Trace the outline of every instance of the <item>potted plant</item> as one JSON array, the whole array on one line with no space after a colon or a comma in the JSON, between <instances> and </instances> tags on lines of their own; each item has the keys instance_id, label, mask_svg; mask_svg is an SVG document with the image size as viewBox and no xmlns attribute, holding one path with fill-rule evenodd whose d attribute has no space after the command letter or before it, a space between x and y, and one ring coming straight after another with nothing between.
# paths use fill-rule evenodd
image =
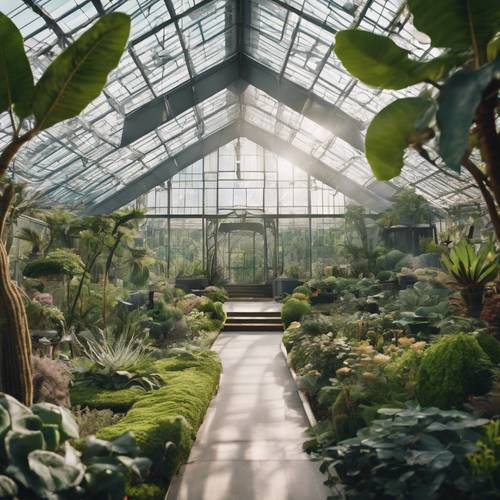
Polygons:
<instances>
[{"instance_id":1,"label":"potted plant","mask_svg":"<svg viewBox=\"0 0 500 500\"><path fill-rule=\"evenodd\" d=\"M383 291L392 291L396 288L397 282L395 273L391 271L387 270L382 270L377 275L377 279L380 283Z\"/></svg>"},{"instance_id":2,"label":"potted plant","mask_svg":"<svg viewBox=\"0 0 500 500\"><path fill-rule=\"evenodd\" d=\"M474 246L467 240L462 240L451 249L449 255L442 255L442 262L448 272L455 280L461 288L461 294L463 298L470 316L476 318L480 317L483 306L485 290L486 284L496 280L500 267L499 259L492 239L485 245L476 253Z\"/></svg>"},{"instance_id":3,"label":"potted plant","mask_svg":"<svg viewBox=\"0 0 500 500\"><path fill-rule=\"evenodd\" d=\"M291 294L296 287L299 286L300 282L299 278L300 274L300 269L298 265L294 263L290 263L286 268L281 276L273 280L273 295L275 298L282 297L287 294Z\"/></svg>"},{"instance_id":4,"label":"potted plant","mask_svg":"<svg viewBox=\"0 0 500 500\"><path fill-rule=\"evenodd\" d=\"M63 313L57 307L53 306L42 305L37 300L33 300L26 303L25 306L28 322L30 332L33 342L42 345L50 345L57 344L63 338L65 319Z\"/></svg>"}]
</instances>

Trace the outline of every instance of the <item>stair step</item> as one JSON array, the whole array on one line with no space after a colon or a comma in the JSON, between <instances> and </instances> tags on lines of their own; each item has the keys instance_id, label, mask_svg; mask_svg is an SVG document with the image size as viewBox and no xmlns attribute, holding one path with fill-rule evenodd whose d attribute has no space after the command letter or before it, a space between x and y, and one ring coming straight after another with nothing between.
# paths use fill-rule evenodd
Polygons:
<instances>
[{"instance_id":1,"label":"stair step","mask_svg":"<svg viewBox=\"0 0 500 500\"><path fill-rule=\"evenodd\" d=\"M228 317L230 318L235 317L281 317L281 315L279 311L229 311L228 313Z\"/></svg>"},{"instance_id":2,"label":"stair step","mask_svg":"<svg viewBox=\"0 0 500 500\"><path fill-rule=\"evenodd\" d=\"M244 323L242 324L248 323L263 324L269 323L278 324L282 324L281 317L266 317L250 316L252 317L245 316L235 317L231 316L227 318L230 323Z\"/></svg>"},{"instance_id":3,"label":"stair step","mask_svg":"<svg viewBox=\"0 0 500 500\"><path fill-rule=\"evenodd\" d=\"M251 323L230 323L226 322L224 329L224 331L283 331L283 325L275 323L257 323L259 324Z\"/></svg>"}]
</instances>

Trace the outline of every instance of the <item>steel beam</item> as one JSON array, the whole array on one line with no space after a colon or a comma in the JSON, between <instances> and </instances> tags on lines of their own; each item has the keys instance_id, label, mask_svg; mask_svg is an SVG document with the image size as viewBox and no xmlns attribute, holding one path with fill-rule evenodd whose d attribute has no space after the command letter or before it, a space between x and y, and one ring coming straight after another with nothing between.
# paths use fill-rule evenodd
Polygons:
<instances>
[{"instance_id":1,"label":"steel beam","mask_svg":"<svg viewBox=\"0 0 500 500\"><path fill-rule=\"evenodd\" d=\"M108 197L87 208L86 214L96 214L109 213L131 202L141 195L149 191L158 185L166 181L185 168L222 146L230 142L239 136L239 131L238 122L233 122L222 129L214 133L186 148L177 154L159 163L149 171Z\"/></svg>"},{"instance_id":2,"label":"steel beam","mask_svg":"<svg viewBox=\"0 0 500 500\"><path fill-rule=\"evenodd\" d=\"M239 137L245 137L266 149L288 160L325 184L342 192L351 199L369 208L375 212L383 211L391 205L389 201L350 179L345 175L275 135L241 120L232 123L204 139L188 147L173 157L163 161L148 172L107 198L88 208L86 214L109 213L121 207L169 179L182 170L211 152Z\"/></svg>"},{"instance_id":3,"label":"steel beam","mask_svg":"<svg viewBox=\"0 0 500 500\"><path fill-rule=\"evenodd\" d=\"M184 112L236 82L239 78L239 62L236 56L212 69L205 71L193 79L160 96L129 114L125 118L121 142L120 146L126 146Z\"/></svg>"},{"instance_id":4,"label":"steel beam","mask_svg":"<svg viewBox=\"0 0 500 500\"><path fill-rule=\"evenodd\" d=\"M121 147L129 144L183 112L231 85L240 79L266 93L275 99L327 129L359 150L363 150L363 141L361 133L363 126L361 122L353 118L336 106L298 85L290 81L256 61L243 54L239 54L188 82L146 104L126 116L124 124Z\"/></svg>"},{"instance_id":5,"label":"steel beam","mask_svg":"<svg viewBox=\"0 0 500 500\"><path fill-rule=\"evenodd\" d=\"M312 176L330 187L338 190L354 201L376 212L380 212L390 207L392 202L376 194L360 184L355 182L346 175L330 167L323 162L310 156L310 155L275 135L270 134L266 131L247 122L243 122L240 127L241 135L249 139L264 148L286 159Z\"/></svg>"}]
</instances>

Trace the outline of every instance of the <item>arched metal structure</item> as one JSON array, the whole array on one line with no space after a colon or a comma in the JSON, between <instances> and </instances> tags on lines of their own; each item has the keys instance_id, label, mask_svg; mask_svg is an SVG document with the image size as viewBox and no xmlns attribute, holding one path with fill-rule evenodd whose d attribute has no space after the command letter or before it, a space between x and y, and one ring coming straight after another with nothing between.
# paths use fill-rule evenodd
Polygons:
<instances>
[{"instance_id":1,"label":"arched metal structure","mask_svg":"<svg viewBox=\"0 0 500 500\"><path fill-rule=\"evenodd\" d=\"M70 2L47 0L41 9L34 0L6 0L2 10L21 28L36 74L40 74L66 45L97 18L111 11L126 11L133 18L131 38L126 52L103 93L81 116L44 132L21 150L11 172L19 180L25 180L57 204L84 206L89 214L110 211L130 201L215 148L237 136L246 137L281 155L291 152L318 177L374 211L384 209L395 190L410 184L432 201L446 207L477 200L479 195L467 173L451 178L415 155L409 155L401 176L388 185L375 182L362 152L366 123L398 93L376 91L360 84L348 74L331 51L337 31L355 26L390 35L416 57L426 57L430 48L417 38L403 7L404 0L362 0L351 2L327 2L323 0L166 0L127 1L77 0ZM0 124L0 147L7 142L8 116ZM416 85L409 93L416 96L421 89Z\"/></svg>"}]
</instances>

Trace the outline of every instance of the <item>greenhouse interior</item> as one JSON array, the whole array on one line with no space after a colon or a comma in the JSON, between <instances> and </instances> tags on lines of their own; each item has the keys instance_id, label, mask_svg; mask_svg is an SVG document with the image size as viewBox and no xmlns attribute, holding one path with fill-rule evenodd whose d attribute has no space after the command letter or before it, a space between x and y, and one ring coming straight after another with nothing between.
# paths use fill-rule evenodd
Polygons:
<instances>
[{"instance_id":1,"label":"greenhouse interior","mask_svg":"<svg viewBox=\"0 0 500 500\"><path fill-rule=\"evenodd\" d=\"M500 500L500 1L488 0L2 0L0 7L0 498L15 500L391 500Z\"/></svg>"}]
</instances>

